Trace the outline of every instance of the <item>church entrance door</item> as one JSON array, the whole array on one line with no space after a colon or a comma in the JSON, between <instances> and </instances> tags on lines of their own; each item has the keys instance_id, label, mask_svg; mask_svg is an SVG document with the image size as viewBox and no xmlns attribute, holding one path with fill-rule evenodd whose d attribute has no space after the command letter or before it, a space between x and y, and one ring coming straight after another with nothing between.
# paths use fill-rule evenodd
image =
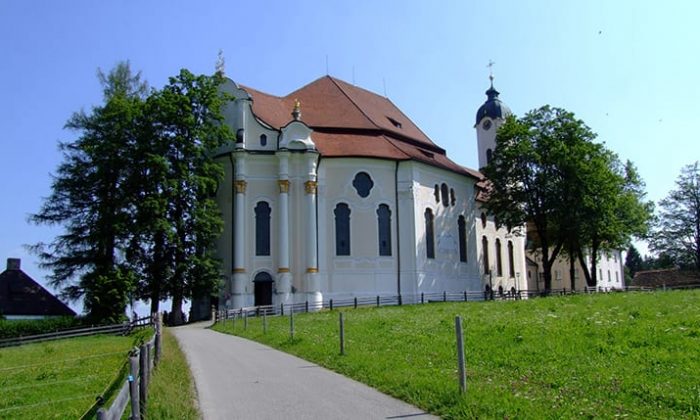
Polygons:
<instances>
[{"instance_id":1,"label":"church entrance door","mask_svg":"<svg viewBox=\"0 0 700 420\"><path fill-rule=\"evenodd\" d=\"M254 306L263 306L272 305L272 287L274 282L271 277L269 273L265 272L261 272L256 275L253 281L254 283L254 300L255 298Z\"/></svg>"}]
</instances>

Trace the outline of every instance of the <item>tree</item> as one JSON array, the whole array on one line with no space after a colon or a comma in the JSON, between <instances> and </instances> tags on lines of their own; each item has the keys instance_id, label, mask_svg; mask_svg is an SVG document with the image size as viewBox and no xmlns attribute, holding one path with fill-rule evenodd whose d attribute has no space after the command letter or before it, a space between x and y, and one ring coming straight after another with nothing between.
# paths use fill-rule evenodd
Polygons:
<instances>
[{"instance_id":1,"label":"tree","mask_svg":"<svg viewBox=\"0 0 700 420\"><path fill-rule=\"evenodd\" d=\"M633 277L636 272L645 270L645 266L643 258L634 245L630 245L627 251L624 267L628 270L631 277Z\"/></svg>"},{"instance_id":2,"label":"tree","mask_svg":"<svg viewBox=\"0 0 700 420\"><path fill-rule=\"evenodd\" d=\"M614 251L628 246L632 237L642 238L647 234L654 203L644 201L645 196L644 183L639 176L634 165L629 161L622 165L616 155L602 148L600 153L591 160L595 163L585 176L588 186L586 192L582 197L578 213L580 214L576 231L581 243L578 254L588 285L594 287L597 283L597 264L600 251ZM591 262L591 270L589 271L584 257L587 251Z\"/></svg>"},{"instance_id":3,"label":"tree","mask_svg":"<svg viewBox=\"0 0 700 420\"><path fill-rule=\"evenodd\" d=\"M37 244L31 248L39 255L42 267L53 270L48 279L52 285L61 288L63 296L74 301L84 296L84 307L89 317L96 322L118 321L124 314L133 276L120 258L120 248L124 241L129 220L127 205L129 191L124 187L135 137L133 121L138 117L147 87L138 74L132 73L128 62L122 62L106 75L98 69L98 77L103 88L103 105L93 108L89 114L82 111L75 113L65 126L80 133L79 139L58 145L64 158L54 177L51 195L45 199L39 212L30 216L30 221L39 224L61 225L65 230L50 244Z\"/></svg>"},{"instance_id":4,"label":"tree","mask_svg":"<svg viewBox=\"0 0 700 420\"><path fill-rule=\"evenodd\" d=\"M678 265L685 268L692 268L700 271L700 170L698 160L695 163L685 166L676 181L676 188L669 193L660 203L660 210L655 228L650 239L651 249L656 252L663 253L669 257Z\"/></svg>"},{"instance_id":5,"label":"tree","mask_svg":"<svg viewBox=\"0 0 700 420\"><path fill-rule=\"evenodd\" d=\"M545 106L529 112L521 120L510 116L498 131L496 149L485 173L490 182L489 198L486 205L490 212L510 226L528 225L532 242L541 255L546 290L551 289L551 268L559 254L565 254L570 262L570 275L573 283L576 258L580 262L589 286L596 285L596 265L599 251L614 250L627 245L631 236L645 234L652 204L643 202L644 185L631 162L622 165L616 155L593 141L597 137L584 122L575 118L574 114L562 109ZM592 270L587 269L586 254L591 258Z\"/></svg>"},{"instance_id":6,"label":"tree","mask_svg":"<svg viewBox=\"0 0 700 420\"><path fill-rule=\"evenodd\" d=\"M510 116L498 131L496 148L491 161L485 169L485 173L490 182L489 198L486 205L490 212L508 226L522 226L527 223L533 230L536 247L541 254L544 274L545 289L550 291L552 282L551 268L566 242L569 226L571 200L576 197L575 190L579 188L570 178L576 174L579 156L596 136L582 121L575 119L573 114L561 109L545 106L529 112L521 119Z\"/></svg>"},{"instance_id":7,"label":"tree","mask_svg":"<svg viewBox=\"0 0 700 420\"><path fill-rule=\"evenodd\" d=\"M210 295L217 289L221 275L210 248L221 231L223 224L214 196L223 176L223 169L211 157L209 152L234 139L223 119L221 109L227 97L218 89L223 80L221 74L210 76L196 76L185 69L176 77L172 77L164 88L151 94L147 101L148 119L146 124L148 135L142 137L142 148L147 151L143 158L147 174L140 174L139 200L136 206L137 234L129 251L142 265L142 273L146 274L141 290L150 293L152 308L166 294L172 298L172 323L182 323L182 303L185 298Z\"/></svg>"}]
</instances>

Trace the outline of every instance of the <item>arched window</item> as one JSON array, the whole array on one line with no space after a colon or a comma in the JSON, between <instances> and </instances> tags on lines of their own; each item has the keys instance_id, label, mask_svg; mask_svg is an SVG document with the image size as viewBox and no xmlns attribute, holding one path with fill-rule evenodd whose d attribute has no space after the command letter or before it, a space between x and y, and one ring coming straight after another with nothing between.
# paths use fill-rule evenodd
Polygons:
<instances>
[{"instance_id":1,"label":"arched window","mask_svg":"<svg viewBox=\"0 0 700 420\"><path fill-rule=\"evenodd\" d=\"M427 258L431 259L435 259L434 234L434 216L431 209L427 208L425 211L425 220L426 242L426 248Z\"/></svg>"},{"instance_id":2,"label":"arched window","mask_svg":"<svg viewBox=\"0 0 700 420\"><path fill-rule=\"evenodd\" d=\"M434 187L434 192L435 202L438 203L440 202L440 188L436 183Z\"/></svg>"},{"instance_id":3,"label":"arched window","mask_svg":"<svg viewBox=\"0 0 700 420\"><path fill-rule=\"evenodd\" d=\"M484 271L485 275L490 273L489 263L488 244L488 240L486 236L483 236L482 239L483 264Z\"/></svg>"},{"instance_id":4,"label":"arched window","mask_svg":"<svg viewBox=\"0 0 700 420\"><path fill-rule=\"evenodd\" d=\"M509 268L509 277L513 278L514 276L515 278L514 259L514 250L512 241L508 241L508 248Z\"/></svg>"},{"instance_id":5,"label":"arched window","mask_svg":"<svg viewBox=\"0 0 700 420\"><path fill-rule=\"evenodd\" d=\"M486 152L486 156L487 164L489 164L491 162L493 153L492 151L493 150L489 148Z\"/></svg>"},{"instance_id":6,"label":"arched window","mask_svg":"<svg viewBox=\"0 0 700 420\"><path fill-rule=\"evenodd\" d=\"M444 182L441 186L441 191L442 203L444 207L448 207L449 204L448 187Z\"/></svg>"},{"instance_id":7,"label":"arched window","mask_svg":"<svg viewBox=\"0 0 700 420\"><path fill-rule=\"evenodd\" d=\"M369 175L365 172L358 172L355 177L352 184L355 189L360 197L365 198L369 195L374 185L374 183Z\"/></svg>"},{"instance_id":8,"label":"arched window","mask_svg":"<svg viewBox=\"0 0 700 420\"><path fill-rule=\"evenodd\" d=\"M264 201L259 201L254 209L255 213L256 250L256 256L270 256L270 218L271 210L269 204Z\"/></svg>"},{"instance_id":9,"label":"arched window","mask_svg":"<svg viewBox=\"0 0 700 420\"><path fill-rule=\"evenodd\" d=\"M388 205L382 204L377 208L378 224L378 238L379 256L392 256L391 231L391 212Z\"/></svg>"},{"instance_id":10,"label":"arched window","mask_svg":"<svg viewBox=\"0 0 700 420\"><path fill-rule=\"evenodd\" d=\"M260 137L260 142L261 146L266 146L267 144L267 136L265 134L261 134Z\"/></svg>"},{"instance_id":11,"label":"arched window","mask_svg":"<svg viewBox=\"0 0 700 420\"><path fill-rule=\"evenodd\" d=\"M453 188L451 188L450 191L450 201L451 206L454 206L456 202L455 192Z\"/></svg>"},{"instance_id":12,"label":"arched window","mask_svg":"<svg viewBox=\"0 0 700 420\"><path fill-rule=\"evenodd\" d=\"M339 203L334 210L335 218L336 248L336 255L341 256L346 256L350 255L350 214L351 212L347 204L343 203Z\"/></svg>"},{"instance_id":13,"label":"arched window","mask_svg":"<svg viewBox=\"0 0 700 420\"><path fill-rule=\"evenodd\" d=\"M496 248L496 264L497 276L500 276L499 277L503 275L502 264L501 247L501 243L500 239L496 239L495 250Z\"/></svg>"},{"instance_id":14,"label":"arched window","mask_svg":"<svg viewBox=\"0 0 700 420\"><path fill-rule=\"evenodd\" d=\"M482 212L481 215L481 219L482 227L485 228L486 228L487 224L487 217L485 212Z\"/></svg>"},{"instance_id":15,"label":"arched window","mask_svg":"<svg viewBox=\"0 0 700 420\"><path fill-rule=\"evenodd\" d=\"M467 262L466 237L466 222L464 216L460 215L458 219L458 226L459 248L460 262Z\"/></svg>"}]
</instances>

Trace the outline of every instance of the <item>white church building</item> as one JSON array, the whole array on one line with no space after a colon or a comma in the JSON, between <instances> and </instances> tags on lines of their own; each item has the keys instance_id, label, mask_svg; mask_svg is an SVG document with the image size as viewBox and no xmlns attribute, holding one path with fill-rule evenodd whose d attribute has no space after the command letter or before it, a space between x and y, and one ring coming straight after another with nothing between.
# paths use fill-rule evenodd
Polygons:
<instances>
[{"instance_id":1,"label":"white church building","mask_svg":"<svg viewBox=\"0 0 700 420\"><path fill-rule=\"evenodd\" d=\"M216 196L224 219L224 231L216 246L225 281L218 305L229 308L306 302L316 307L329 299L402 295L407 302L424 293L483 291L487 285L495 290L537 289L539 273L533 268L536 258L526 258L526 237L509 234L505 228L497 228L492 218L481 209L484 177L478 171L458 165L387 98L327 75L285 96L275 96L226 80L223 89L235 98L225 109L225 119L236 135L236 141L216 151L217 160L225 167L225 179ZM479 165L485 166L495 145L496 130L510 112L491 85L485 102L477 111L476 125Z\"/></svg>"}]
</instances>

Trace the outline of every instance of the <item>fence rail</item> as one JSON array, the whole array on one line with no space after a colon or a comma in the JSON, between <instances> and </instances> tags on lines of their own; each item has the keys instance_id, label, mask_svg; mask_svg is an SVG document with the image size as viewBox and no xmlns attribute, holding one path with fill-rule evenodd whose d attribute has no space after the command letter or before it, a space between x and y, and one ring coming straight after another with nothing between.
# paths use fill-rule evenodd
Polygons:
<instances>
[{"instance_id":1,"label":"fence rail","mask_svg":"<svg viewBox=\"0 0 700 420\"><path fill-rule=\"evenodd\" d=\"M93 335L104 334L108 334L125 335L131 333L134 329L146 327L152 325L152 321L151 317L142 317L126 323L89 327L84 327L68 329L54 332L25 336L14 337L0 340L0 348L39 342Z\"/></svg>"},{"instance_id":2,"label":"fence rail","mask_svg":"<svg viewBox=\"0 0 700 420\"><path fill-rule=\"evenodd\" d=\"M496 300L514 300L527 299L548 296L561 296L581 294L625 292L649 292L662 289L649 287L629 286L622 288L586 288L582 290L561 289L539 290L498 291L492 290L485 291L439 292L401 295L387 295L365 296L341 299L332 299L316 303L307 301L285 304L247 307L232 309L224 309L213 312L212 318L216 321L222 321L269 315L287 315L291 312L297 313L318 311L324 309L332 310L343 307L392 306L411 304L425 304L439 302L475 301ZM691 285L671 286L664 286L663 290L700 288L700 283Z\"/></svg>"},{"instance_id":3,"label":"fence rail","mask_svg":"<svg viewBox=\"0 0 700 420\"><path fill-rule=\"evenodd\" d=\"M97 420L115 420L123 418L127 405L131 404L131 414L129 418L133 420L139 420L145 416L149 385L152 372L160 360L162 348L162 314L153 314L151 323L155 326L155 333L149 341L133 349L128 361L128 376L124 379L124 374L120 374L117 380L117 385L121 383L117 396L108 407L101 407L101 401L95 404L82 418L91 418L95 412Z\"/></svg>"}]
</instances>

